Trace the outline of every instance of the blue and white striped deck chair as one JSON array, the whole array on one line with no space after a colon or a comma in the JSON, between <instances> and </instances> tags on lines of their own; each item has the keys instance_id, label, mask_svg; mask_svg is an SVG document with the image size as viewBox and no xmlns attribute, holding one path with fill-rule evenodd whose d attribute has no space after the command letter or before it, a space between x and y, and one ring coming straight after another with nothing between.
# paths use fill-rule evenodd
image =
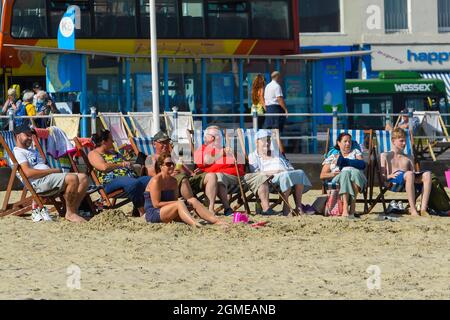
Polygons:
<instances>
[{"instance_id":1,"label":"blue and white striped deck chair","mask_svg":"<svg viewBox=\"0 0 450 320\"><path fill-rule=\"evenodd\" d=\"M385 198L385 194L387 191L400 192L405 192L403 187L398 187L392 184L385 185L381 174L380 155L385 152L390 152L392 147L391 135L391 131L383 130L375 130L376 140L376 144L375 148L376 152L374 157L376 165L373 166L374 174L377 176L380 190L379 194L376 199L373 199L374 179L373 179L369 186L370 189L369 194L369 199L370 203L369 212L375 207L375 205L381 201L383 205L384 211L386 214L386 202L391 200ZM412 159L414 165L418 170L418 165L415 163L413 138L412 137L409 130L405 130L406 136L406 144L404 154L408 156ZM407 201L407 199L395 199L396 201L400 200Z\"/></svg>"},{"instance_id":2,"label":"blue and white striped deck chair","mask_svg":"<svg viewBox=\"0 0 450 320\"><path fill-rule=\"evenodd\" d=\"M155 152L153 144L153 138L151 137L130 137L130 141L136 155L140 152L148 156L153 154L154 156Z\"/></svg>"},{"instance_id":3,"label":"blue and white striped deck chair","mask_svg":"<svg viewBox=\"0 0 450 320\"><path fill-rule=\"evenodd\" d=\"M39 145L36 144L35 146L41 153L42 151L41 155L46 161L48 166L52 168L57 168L61 169L65 172L67 172L71 171L72 167L72 165L68 155L62 157L58 159L55 159L54 157L47 153L47 139L42 138L38 138L37 141ZM38 149L41 148L41 150Z\"/></svg>"},{"instance_id":4,"label":"blue and white striped deck chair","mask_svg":"<svg viewBox=\"0 0 450 320\"><path fill-rule=\"evenodd\" d=\"M362 153L363 152L367 151L365 147L365 133L369 133L370 135L370 131L351 129L340 129L336 130L329 130L329 133L327 142L326 151L325 155L329 155L328 154L331 149L335 144L339 135L342 133L348 133L352 136L352 140L356 142L359 146Z\"/></svg>"},{"instance_id":5,"label":"blue and white striped deck chair","mask_svg":"<svg viewBox=\"0 0 450 320\"><path fill-rule=\"evenodd\" d=\"M11 149L9 150L13 150L16 145L14 132L10 131L2 131L0 132L9 148ZM4 156L10 166L12 165L12 162L8 154L5 149L4 154Z\"/></svg>"}]
</instances>

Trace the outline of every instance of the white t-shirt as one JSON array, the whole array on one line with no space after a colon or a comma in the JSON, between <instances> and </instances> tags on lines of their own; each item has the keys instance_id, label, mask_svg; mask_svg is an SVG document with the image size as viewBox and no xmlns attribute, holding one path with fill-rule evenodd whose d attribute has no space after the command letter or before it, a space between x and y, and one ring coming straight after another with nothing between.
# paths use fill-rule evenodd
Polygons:
<instances>
[{"instance_id":1,"label":"white t-shirt","mask_svg":"<svg viewBox=\"0 0 450 320\"><path fill-rule=\"evenodd\" d=\"M277 99L279 97L283 97L282 89L280 85L274 80L272 80L265 88L264 94L265 104L266 106L273 105L279 105L279 103Z\"/></svg>"},{"instance_id":2,"label":"white t-shirt","mask_svg":"<svg viewBox=\"0 0 450 320\"><path fill-rule=\"evenodd\" d=\"M339 156L338 152L337 154L334 154L330 155L327 159L326 158L322 164L323 165L329 164L331 172L335 172L339 171L339 167L336 164L336 160L337 160ZM345 158L353 160L357 160L357 156L362 156L362 152L357 149L355 149L351 151Z\"/></svg>"},{"instance_id":3,"label":"white t-shirt","mask_svg":"<svg viewBox=\"0 0 450 320\"><path fill-rule=\"evenodd\" d=\"M22 163L28 162L29 167L33 169L40 170L50 169L50 167L49 166L45 164L45 162L42 158L39 153L36 149L25 149L17 147L16 146L13 150L14 155L16 158L19 164L24 164ZM29 178L30 182L32 182L36 179ZM22 181L21 177L19 175L20 180Z\"/></svg>"}]
</instances>

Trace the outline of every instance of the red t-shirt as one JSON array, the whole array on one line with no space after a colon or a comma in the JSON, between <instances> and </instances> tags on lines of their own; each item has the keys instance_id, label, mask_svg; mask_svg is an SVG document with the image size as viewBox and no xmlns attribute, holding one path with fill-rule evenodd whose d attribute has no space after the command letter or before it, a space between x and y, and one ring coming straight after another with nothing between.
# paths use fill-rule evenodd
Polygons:
<instances>
[{"instance_id":1,"label":"red t-shirt","mask_svg":"<svg viewBox=\"0 0 450 320\"><path fill-rule=\"evenodd\" d=\"M219 158L212 164L208 164L204 163L204 156L208 155L213 157L221 152L223 153L223 149L218 149L211 146L202 145L202 147L196 150L194 154L194 161L198 168L205 172L212 173L224 173L232 175L237 176L236 169L233 156L225 155ZM239 175L242 176L245 174L245 169L243 164L238 164Z\"/></svg>"}]
</instances>

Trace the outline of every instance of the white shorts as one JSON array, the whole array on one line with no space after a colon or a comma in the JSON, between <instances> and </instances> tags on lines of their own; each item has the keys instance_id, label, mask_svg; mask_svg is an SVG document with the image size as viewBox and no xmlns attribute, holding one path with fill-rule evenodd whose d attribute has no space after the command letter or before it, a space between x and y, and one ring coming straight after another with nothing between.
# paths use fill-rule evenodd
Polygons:
<instances>
[{"instance_id":1,"label":"white shorts","mask_svg":"<svg viewBox=\"0 0 450 320\"><path fill-rule=\"evenodd\" d=\"M36 193L40 195L47 196L55 195L62 192L65 186L65 178L68 173L54 173L35 180L31 183Z\"/></svg>"}]
</instances>

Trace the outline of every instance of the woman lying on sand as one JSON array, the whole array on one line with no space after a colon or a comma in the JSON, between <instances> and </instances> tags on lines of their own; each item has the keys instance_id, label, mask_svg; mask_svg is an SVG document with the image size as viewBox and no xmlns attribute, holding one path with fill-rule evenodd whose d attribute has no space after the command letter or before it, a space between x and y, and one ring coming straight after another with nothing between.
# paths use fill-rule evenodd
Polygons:
<instances>
[{"instance_id":1,"label":"woman lying on sand","mask_svg":"<svg viewBox=\"0 0 450 320\"><path fill-rule=\"evenodd\" d=\"M144 193L145 203L145 218L148 223L168 223L174 221L182 221L193 227L200 227L201 225L192 217L186 204L189 204L201 218L213 224L220 224L225 225L227 224L215 216L194 197L186 200L186 203L182 200L178 200L178 191L177 180L172 176L175 166L169 153L163 153L157 158L156 169L157 175L152 178Z\"/></svg>"}]
</instances>

